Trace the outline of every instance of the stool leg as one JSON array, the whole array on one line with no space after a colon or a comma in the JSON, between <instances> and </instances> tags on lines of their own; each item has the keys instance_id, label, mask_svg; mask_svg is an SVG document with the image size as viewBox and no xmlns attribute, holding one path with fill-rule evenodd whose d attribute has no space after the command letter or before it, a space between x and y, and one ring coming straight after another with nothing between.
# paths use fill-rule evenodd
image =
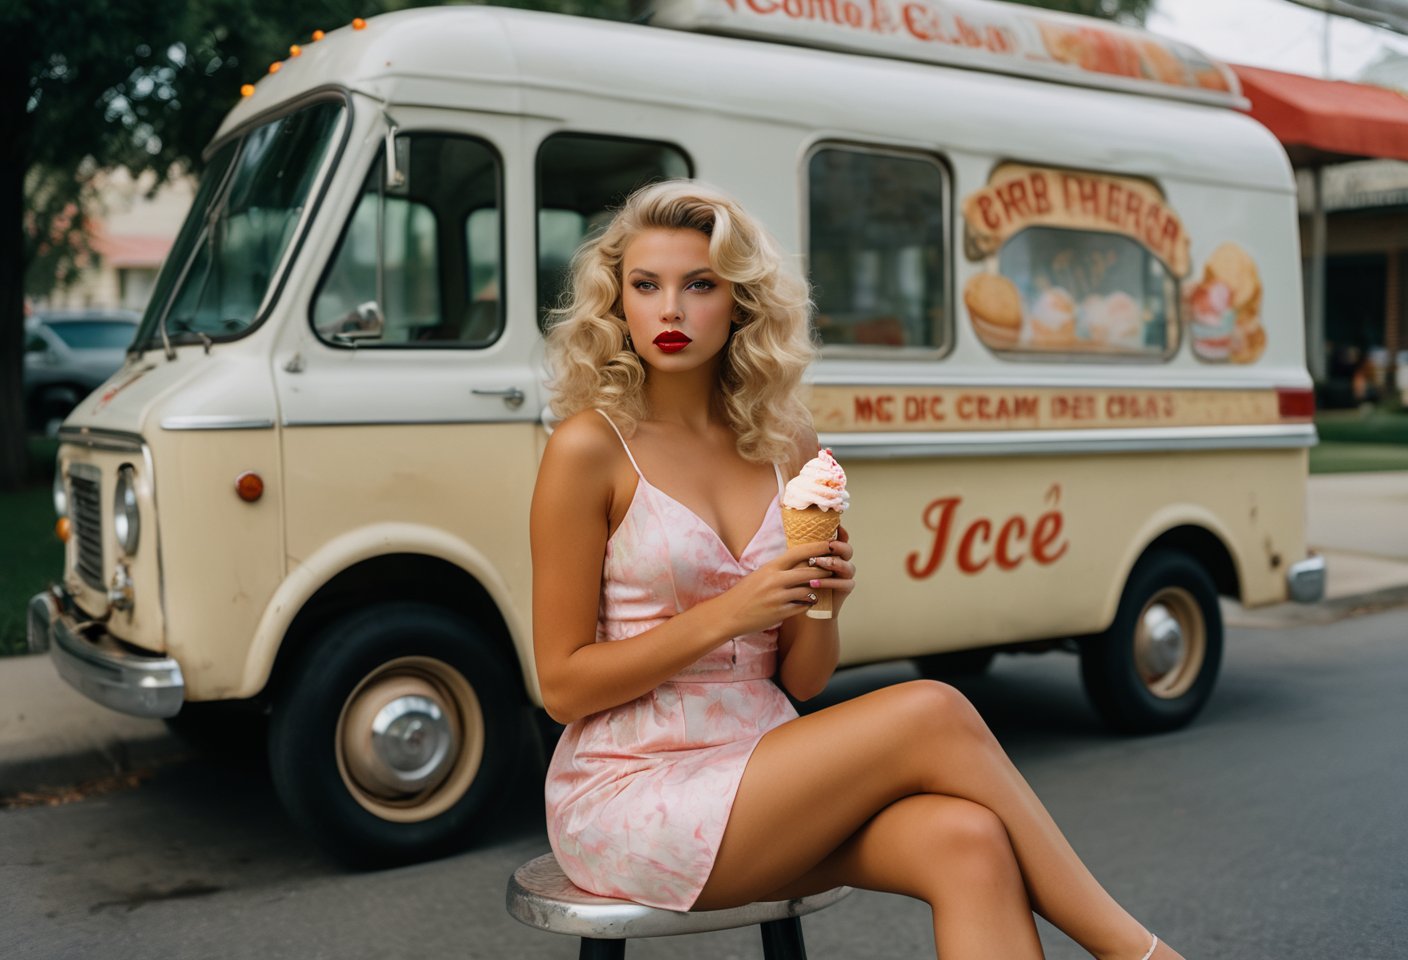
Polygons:
<instances>
[{"instance_id":1,"label":"stool leg","mask_svg":"<svg viewBox=\"0 0 1408 960\"><path fill-rule=\"evenodd\" d=\"M606 940L587 938L582 938L580 942L579 960L624 960L625 952L625 940Z\"/></svg>"},{"instance_id":2,"label":"stool leg","mask_svg":"<svg viewBox=\"0 0 1408 960\"><path fill-rule=\"evenodd\" d=\"M801 927L800 918L793 917L778 920L763 922L760 926L765 960L806 960L806 954Z\"/></svg>"}]
</instances>

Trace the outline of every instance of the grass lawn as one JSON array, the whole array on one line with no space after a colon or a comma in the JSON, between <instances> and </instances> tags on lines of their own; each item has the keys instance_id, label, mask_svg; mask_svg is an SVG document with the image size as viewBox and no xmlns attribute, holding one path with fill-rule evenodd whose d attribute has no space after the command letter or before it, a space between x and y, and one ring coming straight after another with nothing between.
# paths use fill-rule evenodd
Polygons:
<instances>
[{"instance_id":1,"label":"grass lawn","mask_svg":"<svg viewBox=\"0 0 1408 960\"><path fill-rule=\"evenodd\" d=\"M1325 411L1317 414L1316 423L1321 443L1310 451L1310 472L1315 473L1363 472L1394 470L1408 470L1408 413L1396 412Z\"/></svg>"},{"instance_id":2,"label":"grass lawn","mask_svg":"<svg viewBox=\"0 0 1408 960\"><path fill-rule=\"evenodd\" d=\"M49 485L45 484L10 493L0 493L0 528L5 529L4 546L0 551L0 656L26 653L26 605L31 596L62 576L63 546L54 533L55 514Z\"/></svg>"},{"instance_id":3,"label":"grass lawn","mask_svg":"<svg viewBox=\"0 0 1408 960\"><path fill-rule=\"evenodd\" d=\"M0 528L5 532L0 544L0 656L27 653L26 636L27 602L34 594L62 576L63 546L54 533L55 517L51 492L52 468L57 448L57 440L37 438L30 441L29 450L35 474L33 484L19 491L0 494Z\"/></svg>"}]
</instances>

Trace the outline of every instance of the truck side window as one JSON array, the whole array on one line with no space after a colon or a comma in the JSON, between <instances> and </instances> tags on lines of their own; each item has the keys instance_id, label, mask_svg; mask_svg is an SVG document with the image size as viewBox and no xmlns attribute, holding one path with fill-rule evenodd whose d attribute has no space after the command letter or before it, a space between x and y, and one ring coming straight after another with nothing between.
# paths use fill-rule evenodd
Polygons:
<instances>
[{"instance_id":1,"label":"truck side window","mask_svg":"<svg viewBox=\"0 0 1408 960\"><path fill-rule=\"evenodd\" d=\"M500 214L501 176L499 159L486 143L464 136L410 133L397 149L405 179L399 186L385 187L384 157L379 157L364 183L363 192L314 300L312 322L319 337L339 345L414 347L425 346L480 347L495 341L502 329Z\"/></svg>"},{"instance_id":2,"label":"truck side window","mask_svg":"<svg viewBox=\"0 0 1408 960\"><path fill-rule=\"evenodd\" d=\"M826 146L813 151L807 161L808 213L808 263L816 310L816 323L823 345L892 348L923 348L926 355L945 348L949 341L946 238L948 180L944 169L932 156L847 146Z\"/></svg>"},{"instance_id":3,"label":"truck side window","mask_svg":"<svg viewBox=\"0 0 1408 960\"><path fill-rule=\"evenodd\" d=\"M538 294L540 322L546 321L548 311L558 306L566 290L570 258L585 237L606 225L612 213L635 189L654 181L692 176L691 164L682 150L670 144L643 140L580 134L557 134L546 138L538 150L537 167L538 201Z\"/></svg>"}]
</instances>

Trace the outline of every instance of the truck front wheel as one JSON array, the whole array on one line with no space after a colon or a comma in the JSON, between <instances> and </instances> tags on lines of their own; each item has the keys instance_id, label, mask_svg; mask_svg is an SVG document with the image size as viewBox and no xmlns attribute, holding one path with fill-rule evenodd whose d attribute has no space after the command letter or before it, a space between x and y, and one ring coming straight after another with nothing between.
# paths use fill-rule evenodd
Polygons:
<instances>
[{"instance_id":1,"label":"truck front wheel","mask_svg":"<svg viewBox=\"0 0 1408 960\"><path fill-rule=\"evenodd\" d=\"M353 866L381 866L420 861L457 851L471 842L505 789L522 739L521 706L514 693L521 686L501 655L473 624L451 611L423 604L395 603L368 608L332 623L304 650L280 690L270 726L270 765L275 787L292 819L335 857Z\"/></svg>"},{"instance_id":2,"label":"truck front wheel","mask_svg":"<svg viewBox=\"0 0 1408 960\"><path fill-rule=\"evenodd\" d=\"M1173 730L1190 722L1204 706L1215 684L1223 649L1223 627L1215 586L1203 566L1182 551L1160 550L1143 557L1129 576L1112 625L1102 634L1085 640L1081 648L1082 679L1088 697L1102 719L1115 730L1126 733L1152 733Z\"/></svg>"}]
</instances>

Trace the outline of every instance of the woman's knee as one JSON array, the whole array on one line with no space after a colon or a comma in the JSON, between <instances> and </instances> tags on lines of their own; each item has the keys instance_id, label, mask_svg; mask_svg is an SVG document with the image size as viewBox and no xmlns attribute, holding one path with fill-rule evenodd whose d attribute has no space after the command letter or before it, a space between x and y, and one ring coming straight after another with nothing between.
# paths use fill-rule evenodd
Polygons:
<instances>
[{"instance_id":1,"label":"woman's knee","mask_svg":"<svg viewBox=\"0 0 1408 960\"><path fill-rule=\"evenodd\" d=\"M964 694L949 684L930 680L912 680L894 688L901 700L905 711L912 719L911 729L921 730L928 729L939 735L958 733L974 734L987 738L990 734L985 722Z\"/></svg>"},{"instance_id":2,"label":"woman's knee","mask_svg":"<svg viewBox=\"0 0 1408 960\"><path fill-rule=\"evenodd\" d=\"M1006 827L993 811L979 804L945 797L937 807L921 843L935 868L937 880L944 886L993 885L1020 881L1020 872Z\"/></svg>"}]
</instances>

